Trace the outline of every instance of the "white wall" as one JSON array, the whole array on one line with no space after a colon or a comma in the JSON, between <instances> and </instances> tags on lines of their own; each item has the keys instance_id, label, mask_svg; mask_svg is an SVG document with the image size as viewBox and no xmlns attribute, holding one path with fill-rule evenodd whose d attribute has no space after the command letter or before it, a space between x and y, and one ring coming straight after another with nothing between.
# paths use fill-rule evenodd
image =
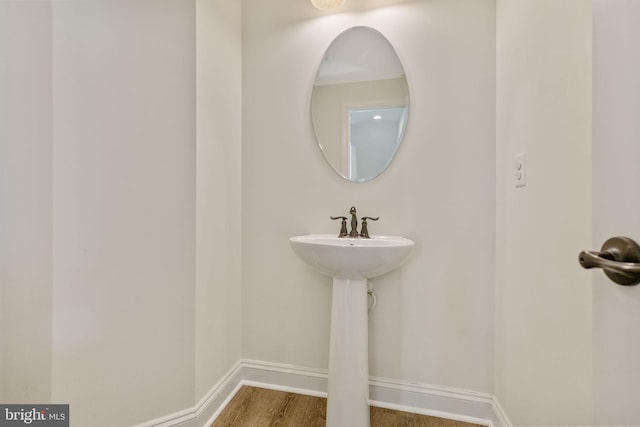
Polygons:
<instances>
[{"instance_id":1,"label":"white wall","mask_svg":"<svg viewBox=\"0 0 640 427\"><path fill-rule=\"evenodd\" d=\"M382 220L369 226L372 233L403 235L418 242L414 254L404 267L374 281L379 303L370 318L370 372L377 376L491 392L493 387L493 303L495 211L495 115L495 9L493 0L384 1L371 8L363 2L348 2L352 9L331 15L313 9L307 2L244 0L243 11L243 357L318 368L327 368L331 280L316 273L296 258L289 246L288 237L308 233L338 233L339 225L329 220L330 215L345 214L353 204L362 215L379 215ZM411 95L411 108L406 139L392 165L383 175L369 183L354 184L339 178L325 161L314 140L309 115L310 94L317 67L327 46L343 30L356 25L370 25L383 33L397 50L406 72Z\"/></svg>"},{"instance_id":2,"label":"white wall","mask_svg":"<svg viewBox=\"0 0 640 427\"><path fill-rule=\"evenodd\" d=\"M545 0L527 1L497 0L497 209L496 346L495 387L496 395L515 425L569 425L590 424L592 408L591 286L577 262L578 252L591 244L591 2L584 0ZM514 188L514 155L527 152L527 186L522 188Z\"/></svg>"},{"instance_id":3,"label":"white wall","mask_svg":"<svg viewBox=\"0 0 640 427\"><path fill-rule=\"evenodd\" d=\"M0 194L2 210L0 217L0 339L0 402L71 403L73 425L109 426L134 424L193 407L240 358L240 212L240 4L233 0L138 0L134 1L0 2L0 52L7 62L0 70Z\"/></svg>"},{"instance_id":4,"label":"white wall","mask_svg":"<svg viewBox=\"0 0 640 427\"><path fill-rule=\"evenodd\" d=\"M52 121L51 80L51 6L49 2L0 1L0 50L2 61L0 68L0 403L21 403L27 401L49 401L51 392L51 281L52 267L51 244L51 135Z\"/></svg>"},{"instance_id":5,"label":"white wall","mask_svg":"<svg viewBox=\"0 0 640 427\"><path fill-rule=\"evenodd\" d=\"M614 236L627 236L640 242L640 205L637 198L640 173L637 162L640 157L640 130L638 118L640 114L640 58L637 53L637 42L640 38L640 4L634 0L593 1L594 35L594 129L593 152L593 208L594 216L592 249L598 250L607 239ZM640 340L640 286L629 287L619 286L608 280L601 271L593 272L593 291L594 409L594 423L598 425L640 425L640 407L638 403L638 391L640 384Z\"/></svg>"},{"instance_id":6,"label":"white wall","mask_svg":"<svg viewBox=\"0 0 640 427\"><path fill-rule=\"evenodd\" d=\"M69 1L53 3L53 106L54 113L53 156L53 401L71 403L74 425L108 426L133 424L192 406L194 399L195 219L195 1L139 0L131 2L93 1Z\"/></svg>"},{"instance_id":7,"label":"white wall","mask_svg":"<svg viewBox=\"0 0 640 427\"><path fill-rule=\"evenodd\" d=\"M197 88L196 225L196 402L241 358L241 273L240 266L241 220L240 201L241 149L241 3L235 0L197 0L197 7Z\"/></svg>"},{"instance_id":8,"label":"white wall","mask_svg":"<svg viewBox=\"0 0 640 427\"><path fill-rule=\"evenodd\" d=\"M381 215L381 221L371 225L371 232L404 235L418 242L414 255L402 269L374 281L379 303L370 320L371 374L378 376L496 393L516 425L590 423L593 396L608 390L597 372L592 387L591 286L575 260L579 250L592 246L590 209L591 3L586 0L497 1L489 0L380 1L374 8L353 0L342 14L324 14L305 2L246 0L224 0L140 0L132 1L0 2L0 51L13 67L0 67L0 117L0 197L1 362L0 401L49 400L72 403L74 425L128 425L192 407L239 357L321 368L327 367L331 283L295 258L287 243L289 235L338 231L328 217L358 206L360 214ZM406 139L390 169L372 183L354 184L340 179L325 162L314 141L309 116L309 100L315 71L327 45L343 30L354 25L373 25L391 41L403 62L411 93L411 110ZM513 154L528 152L528 186L516 191L510 179ZM35 352L26 335L45 343Z\"/></svg>"}]
</instances>

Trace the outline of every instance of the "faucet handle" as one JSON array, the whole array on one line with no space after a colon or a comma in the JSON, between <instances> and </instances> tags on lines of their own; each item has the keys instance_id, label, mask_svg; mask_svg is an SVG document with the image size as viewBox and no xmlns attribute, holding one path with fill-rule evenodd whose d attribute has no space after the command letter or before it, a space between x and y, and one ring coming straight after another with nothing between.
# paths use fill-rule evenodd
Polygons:
<instances>
[{"instance_id":1,"label":"faucet handle","mask_svg":"<svg viewBox=\"0 0 640 427\"><path fill-rule=\"evenodd\" d=\"M361 228L360 237L366 238L370 238L368 231L367 224L367 220L378 221L380 217L366 217L366 216L361 218L362 223L361 224Z\"/></svg>"},{"instance_id":2,"label":"faucet handle","mask_svg":"<svg viewBox=\"0 0 640 427\"><path fill-rule=\"evenodd\" d=\"M339 216L333 217L335 216L330 216L331 221L332 220L336 220L341 219L341 227L340 232L338 237L344 237L348 235L347 229L347 225L346 223L347 217L343 216Z\"/></svg>"}]
</instances>

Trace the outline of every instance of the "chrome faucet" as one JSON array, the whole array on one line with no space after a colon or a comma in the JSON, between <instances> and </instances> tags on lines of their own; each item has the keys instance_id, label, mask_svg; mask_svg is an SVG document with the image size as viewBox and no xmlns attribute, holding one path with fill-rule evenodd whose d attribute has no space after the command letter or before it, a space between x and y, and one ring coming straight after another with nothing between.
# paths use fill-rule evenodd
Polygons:
<instances>
[{"instance_id":1,"label":"chrome faucet","mask_svg":"<svg viewBox=\"0 0 640 427\"><path fill-rule=\"evenodd\" d=\"M380 217L368 217L366 216L361 218L362 222L360 234L357 229L358 223L356 208L355 207L351 207L349 212L351 216L351 231L347 233L347 226L346 222L348 218L344 216L331 216L330 218L333 220L341 219L341 228L338 237L348 237L355 238L359 237L366 238L370 238L367 225L367 220L377 221Z\"/></svg>"}]
</instances>

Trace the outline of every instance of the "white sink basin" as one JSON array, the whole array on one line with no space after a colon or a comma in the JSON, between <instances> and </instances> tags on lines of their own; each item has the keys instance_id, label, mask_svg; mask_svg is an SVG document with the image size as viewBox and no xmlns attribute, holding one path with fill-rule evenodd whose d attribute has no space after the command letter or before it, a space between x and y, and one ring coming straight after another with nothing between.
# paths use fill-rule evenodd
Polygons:
<instances>
[{"instance_id":1,"label":"white sink basin","mask_svg":"<svg viewBox=\"0 0 640 427\"><path fill-rule=\"evenodd\" d=\"M390 236L372 236L368 239L364 238L340 238L334 235L320 234L314 234L293 237L289 240L295 253L303 260L321 272L331 277L338 278L372 278L389 272L401 265L410 253L414 245L413 241L402 237Z\"/></svg>"},{"instance_id":2,"label":"white sink basin","mask_svg":"<svg viewBox=\"0 0 640 427\"><path fill-rule=\"evenodd\" d=\"M326 427L370 427L369 413L367 286L368 279L384 274L400 266L411 252L415 242L405 238L388 236L373 236L369 238L340 238L334 235L315 234L292 237L290 243L294 251L300 258L326 275L333 277L328 383L327 410Z\"/></svg>"},{"instance_id":3,"label":"white sink basin","mask_svg":"<svg viewBox=\"0 0 640 427\"><path fill-rule=\"evenodd\" d=\"M368 279L384 274L400 266L411 252L415 242L405 238L388 236L373 236L369 238L340 238L334 235L317 234L292 237L290 243L294 251L300 258L326 275L333 277L328 383L326 427L370 427L369 411L367 286Z\"/></svg>"}]
</instances>

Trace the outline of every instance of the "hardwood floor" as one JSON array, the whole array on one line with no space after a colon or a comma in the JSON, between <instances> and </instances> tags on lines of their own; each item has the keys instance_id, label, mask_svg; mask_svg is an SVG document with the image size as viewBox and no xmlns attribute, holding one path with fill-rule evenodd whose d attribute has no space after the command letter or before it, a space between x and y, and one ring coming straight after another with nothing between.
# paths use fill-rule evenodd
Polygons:
<instances>
[{"instance_id":1,"label":"hardwood floor","mask_svg":"<svg viewBox=\"0 0 640 427\"><path fill-rule=\"evenodd\" d=\"M271 426L294 427L325 427L326 399L322 398L247 386L243 386L233 398L227 406L210 427L264 427ZM370 407L371 426L377 427L481 427L479 425L374 407Z\"/></svg>"}]
</instances>

